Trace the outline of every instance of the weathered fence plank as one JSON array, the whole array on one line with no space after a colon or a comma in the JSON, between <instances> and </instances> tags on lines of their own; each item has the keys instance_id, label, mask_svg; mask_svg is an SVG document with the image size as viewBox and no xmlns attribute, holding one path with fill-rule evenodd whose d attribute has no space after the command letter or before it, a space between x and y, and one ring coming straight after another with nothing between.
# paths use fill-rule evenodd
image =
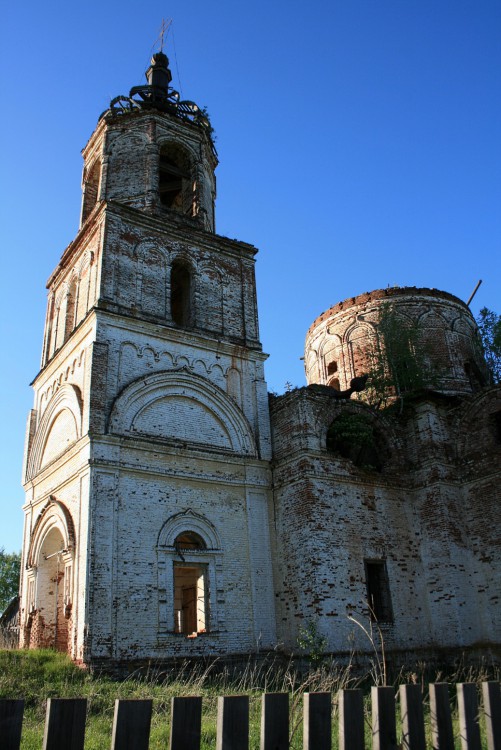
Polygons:
<instances>
[{"instance_id":1,"label":"weathered fence plank","mask_svg":"<svg viewBox=\"0 0 501 750\"><path fill-rule=\"evenodd\" d=\"M83 699L48 699L42 750L83 750L87 701ZM116 700L111 750L148 750L152 710L152 700ZM231 696L218 698L217 739L216 750L249 750L249 696ZM200 750L201 738L202 697L177 697L172 700L169 750ZM303 750L331 750L331 693L305 693L304 697L303 730ZM271 693L262 695L261 734L260 750L287 750L289 746L289 697L287 693ZM364 750L364 704L362 690L341 690L338 694L339 722L339 750ZM373 750L397 750L394 688L378 687L371 690ZM421 691L419 685L402 685L399 689L402 724L402 750L426 750ZM448 683L437 683L429 685L432 744L434 750L454 750L454 736ZM457 684L459 725L462 750L482 750L477 685L473 683ZM487 746L488 750L501 750L501 685L497 682L484 682L482 686ZM0 705L0 750L19 750L21 743L24 700L1 700Z\"/></svg>"},{"instance_id":2,"label":"weathered fence plank","mask_svg":"<svg viewBox=\"0 0 501 750\"><path fill-rule=\"evenodd\" d=\"M345 689L338 692L339 726L339 750L364 750L364 717L363 694L362 690L358 689Z\"/></svg>"},{"instance_id":3,"label":"weathered fence plank","mask_svg":"<svg viewBox=\"0 0 501 750\"><path fill-rule=\"evenodd\" d=\"M464 750L481 750L481 745L478 708L477 686L473 683L461 683L457 685L457 691L459 722L461 745Z\"/></svg>"},{"instance_id":4,"label":"weathered fence plank","mask_svg":"<svg viewBox=\"0 0 501 750\"><path fill-rule=\"evenodd\" d=\"M432 737L433 750L454 750L454 741L449 694L449 687L447 683L433 683L429 685L430 697L430 718Z\"/></svg>"},{"instance_id":5,"label":"weathered fence plank","mask_svg":"<svg viewBox=\"0 0 501 750\"><path fill-rule=\"evenodd\" d=\"M397 750L394 688L389 687L371 687L372 716L372 742L373 750Z\"/></svg>"},{"instance_id":6,"label":"weathered fence plank","mask_svg":"<svg viewBox=\"0 0 501 750\"><path fill-rule=\"evenodd\" d=\"M402 742L403 750L426 750L426 744L424 726L424 720L421 689L419 685L415 684L401 685L399 688L400 706L402 725Z\"/></svg>"},{"instance_id":7,"label":"weathered fence plank","mask_svg":"<svg viewBox=\"0 0 501 750\"><path fill-rule=\"evenodd\" d=\"M170 750L200 750L201 734L202 697L172 697L171 705Z\"/></svg>"},{"instance_id":8,"label":"weathered fence plank","mask_svg":"<svg viewBox=\"0 0 501 750\"><path fill-rule=\"evenodd\" d=\"M288 750L289 744L289 697L287 693L270 693L262 695L261 710L261 721L260 750Z\"/></svg>"},{"instance_id":9,"label":"weathered fence plank","mask_svg":"<svg viewBox=\"0 0 501 750\"><path fill-rule=\"evenodd\" d=\"M331 750L331 693L304 693L303 734L303 750Z\"/></svg>"},{"instance_id":10,"label":"weathered fence plank","mask_svg":"<svg viewBox=\"0 0 501 750\"><path fill-rule=\"evenodd\" d=\"M501 750L501 686L499 682L484 682L482 685L483 701L485 717L486 727L487 744L488 750Z\"/></svg>"},{"instance_id":11,"label":"weathered fence plank","mask_svg":"<svg viewBox=\"0 0 501 750\"><path fill-rule=\"evenodd\" d=\"M84 750L84 740L87 700L83 699L58 699L52 698L47 700L47 705L43 744L43 750Z\"/></svg>"},{"instance_id":12,"label":"weathered fence plank","mask_svg":"<svg viewBox=\"0 0 501 750\"><path fill-rule=\"evenodd\" d=\"M218 698L217 729L216 750L248 750L249 738L249 700L248 696L226 696Z\"/></svg>"},{"instance_id":13,"label":"weathered fence plank","mask_svg":"<svg viewBox=\"0 0 501 750\"><path fill-rule=\"evenodd\" d=\"M125 700L117 699L115 702L115 707L112 736L112 750L148 750L150 729L151 725L152 704L152 700Z\"/></svg>"},{"instance_id":14,"label":"weathered fence plank","mask_svg":"<svg viewBox=\"0 0 501 750\"><path fill-rule=\"evenodd\" d=\"M21 734L24 708L24 700L12 700L4 699L0 701L0 736L3 750L19 750L21 738Z\"/></svg>"}]
</instances>

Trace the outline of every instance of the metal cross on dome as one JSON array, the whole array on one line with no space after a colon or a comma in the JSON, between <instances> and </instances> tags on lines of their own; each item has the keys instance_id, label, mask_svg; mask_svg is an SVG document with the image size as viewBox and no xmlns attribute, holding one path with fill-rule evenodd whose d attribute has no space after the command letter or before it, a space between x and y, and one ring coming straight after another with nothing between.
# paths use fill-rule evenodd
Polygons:
<instances>
[{"instance_id":1,"label":"metal cross on dome","mask_svg":"<svg viewBox=\"0 0 501 750\"><path fill-rule=\"evenodd\" d=\"M160 41L160 51L163 52L164 42L164 38L166 37L168 30L172 24L172 19L166 19L162 18L162 21L159 35L155 41L154 46Z\"/></svg>"}]
</instances>

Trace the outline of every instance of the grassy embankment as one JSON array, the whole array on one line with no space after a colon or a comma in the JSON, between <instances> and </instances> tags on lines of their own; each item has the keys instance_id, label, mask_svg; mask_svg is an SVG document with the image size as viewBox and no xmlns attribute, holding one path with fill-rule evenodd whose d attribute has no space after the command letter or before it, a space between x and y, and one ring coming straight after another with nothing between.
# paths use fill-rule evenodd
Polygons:
<instances>
[{"instance_id":1,"label":"grassy embankment","mask_svg":"<svg viewBox=\"0 0 501 750\"><path fill-rule=\"evenodd\" d=\"M333 693L333 710L335 715L335 695L340 688L363 686L368 688L370 681L353 678L349 669L324 666L302 679L292 669L270 664L259 667L251 664L238 676L231 676L227 672L211 673L211 669L186 671L183 675L153 668L147 676L133 676L121 681L115 681L105 676L92 675L77 667L63 654L48 650L30 651L2 650L0 654L0 698L24 698L26 702L21 750L41 750L46 703L48 697L86 697L88 704L85 750L102 750L111 746L111 733L115 699L153 698L153 713L150 750L164 750L168 747L169 731L170 699L174 696L198 695L203 697L202 746L204 750L215 747L216 730L217 696L247 693L250 697L250 749L259 749L260 715L260 697L263 692L288 692L290 696L292 741L291 748L302 748L302 694L306 691L328 691ZM499 678L499 674L471 670L457 673L448 677L442 674L431 676L433 681L481 681ZM367 697L366 747L370 748L370 705ZM402 674L395 684L417 679L421 682L421 676ZM337 721L333 721L333 749L337 748Z\"/></svg>"}]
</instances>

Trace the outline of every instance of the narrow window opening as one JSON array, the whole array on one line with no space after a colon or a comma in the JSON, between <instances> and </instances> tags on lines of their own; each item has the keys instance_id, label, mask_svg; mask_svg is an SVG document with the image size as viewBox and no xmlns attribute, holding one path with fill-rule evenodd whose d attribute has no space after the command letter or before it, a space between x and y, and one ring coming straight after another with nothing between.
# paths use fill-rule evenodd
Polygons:
<instances>
[{"instance_id":1,"label":"narrow window opening","mask_svg":"<svg viewBox=\"0 0 501 750\"><path fill-rule=\"evenodd\" d=\"M337 390L340 390L340 384L339 377L333 377L338 371L338 362L333 360L327 364L327 385Z\"/></svg>"},{"instance_id":2,"label":"narrow window opening","mask_svg":"<svg viewBox=\"0 0 501 750\"><path fill-rule=\"evenodd\" d=\"M389 584L385 561L371 561L365 560L366 581L368 602L370 610L371 619L378 622L393 622L393 616Z\"/></svg>"},{"instance_id":3,"label":"narrow window opening","mask_svg":"<svg viewBox=\"0 0 501 750\"><path fill-rule=\"evenodd\" d=\"M478 366L474 360L468 360L464 362L464 370L469 380L472 392L476 392L482 389L487 383L485 378L482 374Z\"/></svg>"},{"instance_id":4,"label":"narrow window opening","mask_svg":"<svg viewBox=\"0 0 501 750\"><path fill-rule=\"evenodd\" d=\"M74 278L71 283L68 291L67 298L65 325L64 342L68 338L75 326L77 295L77 280Z\"/></svg>"},{"instance_id":5,"label":"narrow window opening","mask_svg":"<svg viewBox=\"0 0 501 750\"><path fill-rule=\"evenodd\" d=\"M66 618L70 617L72 606L72 564L67 564L65 568L64 577L64 613Z\"/></svg>"},{"instance_id":6,"label":"narrow window opening","mask_svg":"<svg viewBox=\"0 0 501 750\"><path fill-rule=\"evenodd\" d=\"M174 263L171 273L171 315L172 319L177 325L184 326L188 326L191 321L191 275L189 270L183 265L178 263Z\"/></svg>"},{"instance_id":7,"label":"narrow window opening","mask_svg":"<svg viewBox=\"0 0 501 750\"><path fill-rule=\"evenodd\" d=\"M35 594L36 590L35 585L36 583L34 578L30 578L28 582L28 590L27 603L28 613L34 612L36 608L36 598Z\"/></svg>"}]
</instances>

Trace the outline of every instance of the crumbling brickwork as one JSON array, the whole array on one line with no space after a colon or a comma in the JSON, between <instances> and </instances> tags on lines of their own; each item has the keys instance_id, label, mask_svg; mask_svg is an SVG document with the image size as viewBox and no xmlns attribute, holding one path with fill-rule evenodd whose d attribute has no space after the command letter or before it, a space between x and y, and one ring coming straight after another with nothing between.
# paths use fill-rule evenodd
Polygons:
<instances>
[{"instance_id":1,"label":"crumbling brickwork","mask_svg":"<svg viewBox=\"0 0 501 750\"><path fill-rule=\"evenodd\" d=\"M368 604L367 564L379 560L385 565L392 608L392 616L379 622L388 650L433 652L438 647L486 647L499 643L498 594L495 580L501 566L501 549L496 530L499 525L499 483L501 442L494 428L494 416L500 412L500 388L487 389L460 402L433 393L415 400L402 414L384 415L363 404L340 400L333 389L323 386L310 386L270 400L274 454L274 500L277 552L275 558L278 635L292 649L303 626L313 620L333 653L349 653L353 646L364 651L371 647L362 630L353 621L353 617L369 627L371 616ZM365 416L380 427L375 432L384 459L380 470L358 466L349 458L328 449L328 429L339 416L346 413ZM477 435L469 442L467 435L471 428Z\"/></svg>"},{"instance_id":2,"label":"crumbling brickwork","mask_svg":"<svg viewBox=\"0 0 501 750\"><path fill-rule=\"evenodd\" d=\"M351 379L369 372L372 366L371 353L379 346L385 347L379 331L380 319L385 310L390 310L398 325L415 327L417 337L427 355L430 384L436 390L452 394L470 394L487 383L487 375L474 319L465 303L450 294L433 289L389 287L348 299L332 307L317 318L308 330L305 349L305 369L308 383L331 384L337 379L336 387L342 390L349 387Z\"/></svg>"},{"instance_id":3,"label":"crumbling brickwork","mask_svg":"<svg viewBox=\"0 0 501 750\"><path fill-rule=\"evenodd\" d=\"M28 418L24 470L26 496L21 595L21 642L24 647L47 646L67 650L77 662L114 669L155 659L241 655L279 647L295 651L301 628L312 624L335 654L372 649L354 619L366 626L377 617L389 651L491 646L499 642L498 582L501 565L499 543L501 404L500 387L488 387L474 323L467 306L449 294L425 289L383 289L342 302L319 317L307 333L305 363L309 386L268 401L258 323L254 269L256 248L215 234L214 202L217 159L206 114L152 80L170 80L166 56L159 52L148 72L149 85L113 100L85 148L81 227L49 280L42 367L34 381L34 406ZM377 337L380 306L389 301L401 319L418 324L431 358L440 366L440 383L428 383L400 410L378 411L364 403L364 391L348 401L350 382L367 371L370 343Z\"/></svg>"}]
</instances>

